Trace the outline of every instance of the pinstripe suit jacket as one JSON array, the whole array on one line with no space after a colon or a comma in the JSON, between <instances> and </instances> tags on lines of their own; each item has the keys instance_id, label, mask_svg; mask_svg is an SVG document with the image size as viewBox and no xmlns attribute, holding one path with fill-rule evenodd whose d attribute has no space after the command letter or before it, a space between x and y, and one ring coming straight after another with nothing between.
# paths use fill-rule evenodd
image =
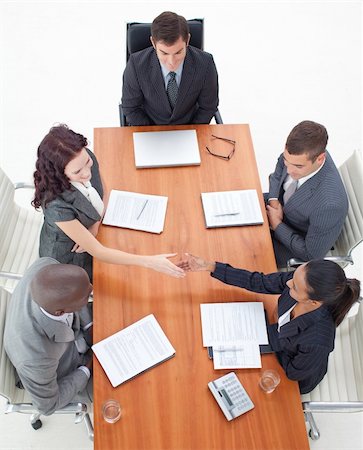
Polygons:
<instances>
[{"instance_id":1,"label":"pinstripe suit jacket","mask_svg":"<svg viewBox=\"0 0 363 450\"><path fill-rule=\"evenodd\" d=\"M82 327L91 322L91 316L87 307L82 308L81 312L75 312L72 328L63 323L55 321L44 314L37 303L32 300L29 287L34 276L44 267L58 262L50 258L40 258L29 267L15 289L7 313L4 335L5 350L16 370L24 387L29 393L35 406L42 414L49 415L73 401L78 393L85 389L89 381L85 372L76 369L85 363L85 355L79 354L75 345L75 341L83 337Z\"/></svg>"},{"instance_id":2,"label":"pinstripe suit jacket","mask_svg":"<svg viewBox=\"0 0 363 450\"><path fill-rule=\"evenodd\" d=\"M278 267L285 267L287 259L294 257L307 261L312 259L324 257L333 246L340 233L348 211L348 201L344 186L338 171L329 153L326 151L326 160L320 171L301 186L283 207L283 221L272 233L274 248ZM270 182L268 198L278 198L283 205L283 184L287 175L287 170L281 154L278 160L275 171L270 177Z\"/></svg>"},{"instance_id":3,"label":"pinstripe suit jacket","mask_svg":"<svg viewBox=\"0 0 363 450\"><path fill-rule=\"evenodd\" d=\"M319 308L311 312L299 316L281 327L280 332L277 331L277 323L271 324L267 327L270 344L276 355L288 378L299 382L300 393L307 393L314 389L323 378L327 371L328 360L330 352L334 349L335 331L336 327L330 312L326 307L320 306ZM240 287L255 292L266 294L281 294L278 301L278 318L297 303L290 295L286 282L293 277L293 272L279 272L266 275L256 272L250 272L245 270L233 268L227 264L217 263L216 269L211 275L224 283Z\"/></svg>"},{"instance_id":4,"label":"pinstripe suit jacket","mask_svg":"<svg viewBox=\"0 0 363 450\"><path fill-rule=\"evenodd\" d=\"M212 55L189 45L184 62L181 81L179 88L177 102L172 111L167 95L159 61L154 48L150 47L131 55L124 72L123 80L122 106L128 124L136 126L147 125L198 124L208 124L216 111L218 106L218 76Z\"/></svg>"}]
</instances>

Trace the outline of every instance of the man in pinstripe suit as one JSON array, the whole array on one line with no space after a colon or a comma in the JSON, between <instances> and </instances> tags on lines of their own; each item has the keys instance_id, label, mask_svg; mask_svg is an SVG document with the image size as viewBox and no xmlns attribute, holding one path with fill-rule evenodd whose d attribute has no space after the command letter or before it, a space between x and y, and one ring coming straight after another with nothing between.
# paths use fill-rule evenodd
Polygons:
<instances>
[{"instance_id":1,"label":"man in pinstripe suit","mask_svg":"<svg viewBox=\"0 0 363 450\"><path fill-rule=\"evenodd\" d=\"M307 261L313 259L324 257L333 246L341 230L348 211L348 201L344 186L337 169L330 155L326 150L328 135L324 126L311 121L303 121L294 127L287 139L285 150L278 160L274 173L270 175L269 186L269 193L264 195L267 201L266 208L272 235L276 260L279 268L286 267L287 259L294 257Z\"/></svg>"},{"instance_id":2,"label":"man in pinstripe suit","mask_svg":"<svg viewBox=\"0 0 363 450\"><path fill-rule=\"evenodd\" d=\"M122 106L128 124L136 126L149 125L196 124L208 124L216 111L218 106L218 76L212 55L189 45L190 36L187 22L184 17L171 12L163 12L153 22L151 28L151 40L152 46L131 55L124 72L123 80Z\"/></svg>"}]
</instances>

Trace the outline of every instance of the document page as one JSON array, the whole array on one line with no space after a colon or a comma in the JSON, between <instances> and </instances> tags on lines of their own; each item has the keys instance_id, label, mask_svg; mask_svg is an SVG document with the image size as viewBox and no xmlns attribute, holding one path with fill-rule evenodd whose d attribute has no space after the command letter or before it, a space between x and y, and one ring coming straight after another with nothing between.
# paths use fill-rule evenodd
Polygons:
<instances>
[{"instance_id":1,"label":"document page","mask_svg":"<svg viewBox=\"0 0 363 450\"><path fill-rule=\"evenodd\" d=\"M172 357L175 353L175 351L153 314L151 314L107 338L93 345L92 348L95 354L106 373L113 387L115 387L150 368Z\"/></svg>"},{"instance_id":2,"label":"document page","mask_svg":"<svg viewBox=\"0 0 363 450\"><path fill-rule=\"evenodd\" d=\"M239 226L261 224L263 223L263 218L256 190L241 190L237 191L229 191L202 193L201 195L205 218L207 228L212 227Z\"/></svg>"},{"instance_id":3,"label":"document page","mask_svg":"<svg viewBox=\"0 0 363 450\"><path fill-rule=\"evenodd\" d=\"M260 344L268 344L268 340L266 326L263 304L262 302L230 302L228 303L219 303L201 304L201 318L202 324L203 346L225 345L241 341L256 341Z\"/></svg>"},{"instance_id":4,"label":"document page","mask_svg":"<svg viewBox=\"0 0 363 450\"><path fill-rule=\"evenodd\" d=\"M169 131L160 131L134 132L133 135L135 162L136 168L171 167L176 166L199 165L201 162L197 137L196 130L173 130Z\"/></svg>"},{"instance_id":5,"label":"document page","mask_svg":"<svg viewBox=\"0 0 363 450\"><path fill-rule=\"evenodd\" d=\"M165 219L168 197L129 192L125 191L112 190L110 196L106 212L103 220L103 224L145 231L155 233L160 233L163 231Z\"/></svg>"},{"instance_id":6,"label":"document page","mask_svg":"<svg viewBox=\"0 0 363 450\"><path fill-rule=\"evenodd\" d=\"M223 369L246 368L261 368L261 359L258 342L255 340L250 340L246 341L241 341L230 344L213 345L213 357L214 369Z\"/></svg>"}]
</instances>

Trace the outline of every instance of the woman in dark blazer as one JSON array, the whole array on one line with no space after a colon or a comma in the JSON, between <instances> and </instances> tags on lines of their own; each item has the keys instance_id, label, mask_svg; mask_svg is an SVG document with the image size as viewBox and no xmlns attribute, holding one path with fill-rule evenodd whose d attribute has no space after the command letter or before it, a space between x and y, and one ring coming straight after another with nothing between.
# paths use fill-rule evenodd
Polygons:
<instances>
[{"instance_id":1,"label":"woman in dark blazer","mask_svg":"<svg viewBox=\"0 0 363 450\"><path fill-rule=\"evenodd\" d=\"M343 269L336 263L324 260L313 260L302 265L293 272L277 272L266 275L241 269L236 269L227 264L208 262L198 257L187 255L187 259L179 264L185 271L211 271L211 276L227 284L237 286L255 292L266 294L281 294L278 300L278 304L273 323L267 326L270 344L276 355L288 378L298 381L301 394L307 393L314 389L326 374L329 354L334 349L335 329L341 322L352 305L358 300L360 291L360 282L355 279L347 279Z\"/></svg>"},{"instance_id":2,"label":"woman in dark blazer","mask_svg":"<svg viewBox=\"0 0 363 450\"><path fill-rule=\"evenodd\" d=\"M87 138L71 130L65 125L60 125L52 128L42 141L38 149L38 157L34 174L35 194L32 204L35 208L42 208L44 213L44 224L41 231L39 253L41 257L46 256L54 258L61 263L78 265L85 269L92 281L92 257L114 264L137 265L147 267L177 277L183 276L184 272L167 259L173 254L149 256L144 256L127 253L120 250L104 247L96 238L98 230L104 211L102 183L97 160L91 151L87 149Z\"/></svg>"}]
</instances>

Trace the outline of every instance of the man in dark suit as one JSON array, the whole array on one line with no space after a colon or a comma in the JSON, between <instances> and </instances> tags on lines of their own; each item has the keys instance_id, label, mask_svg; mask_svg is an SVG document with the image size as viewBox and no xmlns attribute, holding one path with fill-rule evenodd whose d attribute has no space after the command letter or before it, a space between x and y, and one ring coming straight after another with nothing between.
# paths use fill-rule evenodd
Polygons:
<instances>
[{"instance_id":1,"label":"man in dark suit","mask_svg":"<svg viewBox=\"0 0 363 450\"><path fill-rule=\"evenodd\" d=\"M324 126L311 121L303 121L294 127L287 139L285 150L279 157L274 173L270 175L269 186L269 193L265 195L267 213L272 235L276 260L279 268L286 267L287 260L293 257L305 261L324 257L333 246L340 233L348 211L348 201L344 186L337 169L330 155L326 150L328 135Z\"/></svg>"},{"instance_id":2,"label":"man in dark suit","mask_svg":"<svg viewBox=\"0 0 363 450\"><path fill-rule=\"evenodd\" d=\"M212 55L189 45L190 36L187 22L184 17L171 12L163 12L153 22L151 28L151 40L152 46L131 55L123 75L123 83L122 106L128 124L136 126L145 125L198 124L208 124L212 118L218 107L218 76Z\"/></svg>"}]
</instances>

